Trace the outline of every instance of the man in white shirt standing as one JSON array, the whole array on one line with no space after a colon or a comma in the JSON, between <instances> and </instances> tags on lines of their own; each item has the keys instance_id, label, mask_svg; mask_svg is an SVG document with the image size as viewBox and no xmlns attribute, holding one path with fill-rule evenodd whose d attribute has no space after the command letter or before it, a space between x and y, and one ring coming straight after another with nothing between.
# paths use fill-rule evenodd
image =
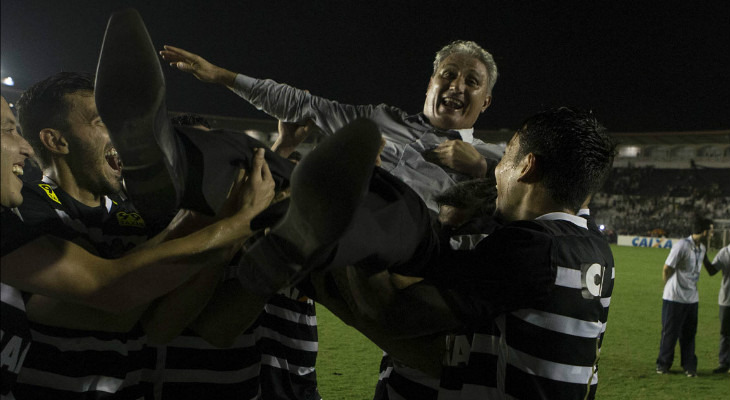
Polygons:
<instances>
[{"instance_id":1,"label":"man in white shirt standing","mask_svg":"<svg viewBox=\"0 0 730 400\"><path fill-rule=\"evenodd\" d=\"M681 240L672 248L663 268L663 277L665 284L663 295L662 318L662 330L659 354L656 361L656 370L659 375L668 373L673 361L675 344L679 340L681 355L681 365L687 377L696 377L697 365L697 358L695 354L695 339L697 327L699 297L697 287L701 268L706 252L706 247L702 242L711 237L713 230L713 222L709 219L697 217L693 223L691 235Z\"/></svg>"},{"instance_id":2,"label":"man in white shirt standing","mask_svg":"<svg viewBox=\"0 0 730 400\"><path fill-rule=\"evenodd\" d=\"M717 254L711 264L705 258L705 266L710 276L715 275L718 271L722 271L722 281L718 298L720 322L720 327L719 363L718 367L713 370L713 373L727 373L730 369L730 245L722 248Z\"/></svg>"}]
</instances>

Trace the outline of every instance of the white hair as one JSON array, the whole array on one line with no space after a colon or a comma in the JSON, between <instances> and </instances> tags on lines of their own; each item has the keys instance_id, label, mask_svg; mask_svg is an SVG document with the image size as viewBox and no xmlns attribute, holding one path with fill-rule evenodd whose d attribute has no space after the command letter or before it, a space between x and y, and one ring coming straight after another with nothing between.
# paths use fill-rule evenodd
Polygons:
<instances>
[{"instance_id":1,"label":"white hair","mask_svg":"<svg viewBox=\"0 0 730 400\"><path fill-rule=\"evenodd\" d=\"M434 72L435 74L441 62L451 54L460 53L466 54L476 58L484 64L487 70L488 76L488 92L491 93L498 76L497 66L492 55L476 43L472 41L456 40L445 46L437 52L433 64Z\"/></svg>"}]
</instances>

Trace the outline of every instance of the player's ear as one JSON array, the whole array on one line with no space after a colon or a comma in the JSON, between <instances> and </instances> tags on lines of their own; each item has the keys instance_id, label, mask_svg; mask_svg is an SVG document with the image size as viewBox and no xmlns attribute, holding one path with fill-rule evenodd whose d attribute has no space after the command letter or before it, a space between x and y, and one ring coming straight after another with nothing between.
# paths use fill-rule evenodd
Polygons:
<instances>
[{"instance_id":1,"label":"player's ear","mask_svg":"<svg viewBox=\"0 0 730 400\"><path fill-rule=\"evenodd\" d=\"M517 181L528 182L534 182L539 181L541 175L540 166L540 159L533 153L529 153L519 161L518 166L520 170L520 175Z\"/></svg>"},{"instance_id":2,"label":"player's ear","mask_svg":"<svg viewBox=\"0 0 730 400\"><path fill-rule=\"evenodd\" d=\"M69 151L68 146L68 142L64 136L61 132L55 129L49 128L44 128L39 132L39 136L42 144L53 154L68 154Z\"/></svg>"}]
</instances>

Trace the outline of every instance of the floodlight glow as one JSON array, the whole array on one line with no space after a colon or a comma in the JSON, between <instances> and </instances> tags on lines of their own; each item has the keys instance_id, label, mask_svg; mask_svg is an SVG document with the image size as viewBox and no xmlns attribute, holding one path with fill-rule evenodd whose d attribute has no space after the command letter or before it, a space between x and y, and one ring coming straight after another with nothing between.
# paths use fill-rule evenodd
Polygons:
<instances>
[{"instance_id":1,"label":"floodlight glow","mask_svg":"<svg viewBox=\"0 0 730 400\"><path fill-rule=\"evenodd\" d=\"M2 79L2 84L6 85L7 86L14 86L14 81L12 77L8 76L8 77Z\"/></svg>"},{"instance_id":2,"label":"floodlight glow","mask_svg":"<svg viewBox=\"0 0 730 400\"><path fill-rule=\"evenodd\" d=\"M599 228L601 231L605 230L605 225L601 224L599 227Z\"/></svg>"}]
</instances>

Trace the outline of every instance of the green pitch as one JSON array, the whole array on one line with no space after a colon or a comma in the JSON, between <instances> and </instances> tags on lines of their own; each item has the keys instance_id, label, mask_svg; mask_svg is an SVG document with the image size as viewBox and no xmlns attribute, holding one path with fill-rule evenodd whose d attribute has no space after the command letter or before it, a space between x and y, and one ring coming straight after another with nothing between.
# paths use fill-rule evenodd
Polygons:
<instances>
[{"instance_id":1,"label":"green pitch","mask_svg":"<svg viewBox=\"0 0 730 400\"><path fill-rule=\"evenodd\" d=\"M719 327L717 297L720 281L720 275L711 277L703 270L699 283L700 303L696 350L698 358L698 378L686 378L679 367L679 352L677 348L672 375L658 375L654 372L659 343L663 284L661 276L662 266L670 250L612 246L616 267L616 279L599 371L598 399L679 399L730 399L730 374L712 374L711 370L717 366ZM317 365L320 392L325 400L371 399L377 380L381 351L358 332L342 323L322 306L317 306L320 348Z\"/></svg>"}]
</instances>

